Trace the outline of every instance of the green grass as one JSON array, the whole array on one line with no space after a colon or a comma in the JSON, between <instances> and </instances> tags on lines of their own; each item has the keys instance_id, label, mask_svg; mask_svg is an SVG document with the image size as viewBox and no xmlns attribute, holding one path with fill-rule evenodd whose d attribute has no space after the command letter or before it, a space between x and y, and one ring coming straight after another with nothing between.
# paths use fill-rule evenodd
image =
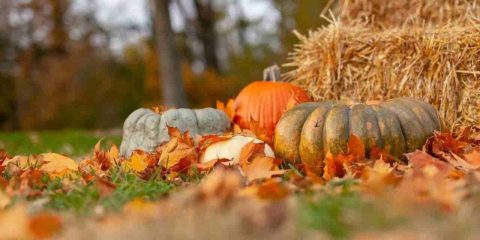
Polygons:
<instances>
[{"instance_id":1,"label":"green grass","mask_svg":"<svg viewBox=\"0 0 480 240\"><path fill-rule=\"evenodd\" d=\"M327 233L334 239L347 239L357 231L362 231L380 229L384 230L401 224L404 220L399 216L388 216L388 207L384 206L379 206L362 198L358 192L352 190L352 186L356 184L355 180L351 179L349 180L333 181L328 184L322 192L309 195L308 194L300 197L302 205L301 209L300 220L302 224L308 228L321 230Z\"/></svg>"},{"instance_id":2,"label":"green grass","mask_svg":"<svg viewBox=\"0 0 480 240\"><path fill-rule=\"evenodd\" d=\"M78 130L64 130L60 131L51 131L29 132L0 132L0 149L4 149L11 155L21 155L38 154L48 152L53 152L70 155L71 156L81 156L90 153L93 149L94 145L103 137L104 137L103 143L107 146L113 144L119 145L121 141L121 136L100 136L88 131Z\"/></svg>"},{"instance_id":3,"label":"green grass","mask_svg":"<svg viewBox=\"0 0 480 240\"><path fill-rule=\"evenodd\" d=\"M96 185L90 184L85 186L79 185L72 190L66 193L57 190L62 187L53 181L49 185L50 199L47 205L49 208L61 211L70 211L82 215L87 215L92 213L96 206L102 206L109 211L118 211L122 209L125 204L135 199L140 198L149 201L153 201L158 199L168 193L173 187L172 185L154 177L148 180L142 180L132 173L127 173L118 171L113 174L112 183L116 185L116 189L110 194L106 196L101 196L100 190Z\"/></svg>"}]
</instances>

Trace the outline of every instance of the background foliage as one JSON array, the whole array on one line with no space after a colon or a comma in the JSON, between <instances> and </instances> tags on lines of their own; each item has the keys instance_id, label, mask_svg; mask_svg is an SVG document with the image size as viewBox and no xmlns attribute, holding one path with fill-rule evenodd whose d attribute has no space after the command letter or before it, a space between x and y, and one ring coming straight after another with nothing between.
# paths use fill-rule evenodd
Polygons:
<instances>
[{"instance_id":1,"label":"background foliage","mask_svg":"<svg viewBox=\"0 0 480 240\"><path fill-rule=\"evenodd\" d=\"M127 20L120 23L111 23L100 20L99 15L107 0L29 0L0 0L0 129L8 130L19 129L98 128L119 127L127 115L137 107L162 104L161 81L158 68L159 60L155 50L155 20L139 23ZM171 17L185 23L174 27L177 49L181 59L183 82L191 108L212 106L216 99L224 100L235 95L248 82L261 78L262 69L274 63L284 63L287 53L296 41L292 29L298 29L301 33L323 24L319 14L326 2L317 0L297 1L292 0L232 1L219 1L182 0L170 2ZM267 10L261 17L253 19L245 12L264 4ZM139 36L133 41L123 41L117 39L129 39L128 36ZM145 8L145 14L154 15ZM127 8L129 3L121 5Z\"/></svg>"}]
</instances>

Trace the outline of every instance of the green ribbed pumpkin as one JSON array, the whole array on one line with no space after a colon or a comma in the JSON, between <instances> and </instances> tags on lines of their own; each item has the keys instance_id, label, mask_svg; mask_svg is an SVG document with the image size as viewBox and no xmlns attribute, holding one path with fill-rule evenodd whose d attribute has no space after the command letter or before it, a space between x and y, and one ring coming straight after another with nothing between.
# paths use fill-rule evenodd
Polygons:
<instances>
[{"instance_id":1,"label":"green ribbed pumpkin","mask_svg":"<svg viewBox=\"0 0 480 240\"><path fill-rule=\"evenodd\" d=\"M371 149L375 146L388 152L393 156L400 157L405 153L420 148L435 130L441 130L441 125L437 111L432 106L425 102L411 98L397 98L382 102L372 103L356 103L341 101L310 102L298 105L285 113L276 126L274 142L276 156L293 163L303 162L319 170L323 169L324 159L328 152L334 155L346 152L350 134L359 137L365 145L367 158Z\"/></svg>"}]
</instances>

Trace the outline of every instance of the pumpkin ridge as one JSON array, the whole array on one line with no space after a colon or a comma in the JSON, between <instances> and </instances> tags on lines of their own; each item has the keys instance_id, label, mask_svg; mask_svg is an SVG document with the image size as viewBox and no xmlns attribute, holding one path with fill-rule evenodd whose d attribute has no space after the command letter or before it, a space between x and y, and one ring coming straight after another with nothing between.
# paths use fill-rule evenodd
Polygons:
<instances>
[{"instance_id":1,"label":"pumpkin ridge","mask_svg":"<svg viewBox=\"0 0 480 240\"><path fill-rule=\"evenodd\" d=\"M300 159L304 162L316 172L323 172L324 162L324 158L325 158L323 150L324 148L324 132L325 120L328 114L332 107L332 103L327 102L320 104L317 108L312 111L303 124L300 140L299 149ZM313 131L310 128L314 122ZM321 134L316 134L319 130Z\"/></svg>"},{"instance_id":2,"label":"pumpkin ridge","mask_svg":"<svg viewBox=\"0 0 480 240\"><path fill-rule=\"evenodd\" d=\"M443 128L440 120L438 114L436 114L436 109L432 107L432 106L423 101L417 99L411 98L410 98L411 100L416 102L430 117L435 126L435 129L441 130Z\"/></svg>"},{"instance_id":3,"label":"pumpkin ridge","mask_svg":"<svg viewBox=\"0 0 480 240\"><path fill-rule=\"evenodd\" d=\"M422 131L423 135L427 135L431 133L425 127L425 125L422 118L412 109L413 104L409 103L407 103L403 100L402 99L398 99L398 102L396 102L398 108L404 109L409 115L409 116L413 116L413 117L416 121L417 125L419 126Z\"/></svg>"},{"instance_id":4,"label":"pumpkin ridge","mask_svg":"<svg viewBox=\"0 0 480 240\"><path fill-rule=\"evenodd\" d=\"M327 156L331 155L335 155L347 152L347 148L350 131L350 116L351 108L342 103L338 103L333 106L328 113L324 128L324 141L326 148L324 148L324 155Z\"/></svg>"},{"instance_id":5,"label":"pumpkin ridge","mask_svg":"<svg viewBox=\"0 0 480 240\"><path fill-rule=\"evenodd\" d=\"M424 141L423 139L425 133L423 129L420 125L415 116L407 111L402 107L398 104L393 106L389 104L393 103L396 104L392 101L388 101L383 104L383 106L395 113L399 120L402 127L402 131L404 135L406 143L407 148L407 152L413 152L417 147L422 145Z\"/></svg>"},{"instance_id":6,"label":"pumpkin ridge","mask_svg":"<svg viewBox=\"0 0 480 240\"><path fill-rule=\"evenodd\" d=\"M153 131L156 125L157 125L160 120L156 114L149 114L147 118L145 120L145 126L144 130L147 134L148 139L155 140L159 132Z\"/></svg>"},{"instance_id":7,"label":"pumpkin ridge","mask_svg":"<svg viewBox=\"0 0 480 240\"><path fill-rule=\"evenodd\" d=\"M372 123L371 130L368 126L368 123L371 123L370 122L366 122L367 132L368 141L365 148L366 152L365 156L370 158L370 153L373 148L376 147L382 149L384 148L384 145L383 140L381 136L378 120L377 114L371 106L367 104L365 104L366 106L365 110L368 111L366 116L371 116ZM373 143L370 141L374 141Z\"/></svg>"},{"instance_id":8,"label":"pumpkin ridge","mask_svg":"<svg viewBox=\"0 0 480 240\"><path fill-rule=\"evenodd\" d=\"M379 125L380 134L383 140L383 150L387 151L394 156L401 157L401 154L406 151L406 138L403 127L399 118L396 113L391 111L387 108L381 105L377 105L372 108L376 114L377 121ZM387 117L393 117L395 124L389 124ZM380 123L380 117L384 126L383 129ZM397 141L399 142L395 141L395 137L402 137ZM400 136L395 136L394 133L399 133ZM397 129L391 129L393 128L399 128ZM398 129L400 131L394 131Z\"/></svg>"},{"instance_id":9,"label":"pumpkin ridge","mask_svg":"<svg viewBox=\"0 0 480 240\"><path fill-rule=\"evenodd\" d=\"M402 98L398 101L405 103L403 104L408 104L409 108L414 114L417 118L426 132L425 131L426 135L432 134L435 128L435 123L433 122L431 118L417 102L417 101L413 99L403 98Z\"/></svg>"}]
</instances>

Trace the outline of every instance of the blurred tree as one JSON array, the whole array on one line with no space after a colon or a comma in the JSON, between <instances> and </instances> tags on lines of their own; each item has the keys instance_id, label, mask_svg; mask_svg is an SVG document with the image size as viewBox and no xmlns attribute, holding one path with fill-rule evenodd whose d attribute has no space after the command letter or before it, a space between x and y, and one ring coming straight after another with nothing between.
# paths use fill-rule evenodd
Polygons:
<instances>
[{"instance_id":1,"label":"blurred tree","mask_svg":"<svg viewBox=\"0 0 480 240\"><path fill-rule=\"evenodd\" d=\"M15 95L14 86L13 69L15 64L14 57L15 48L15 43L12 39L12 30L9 22L8 15L10 13L12 5L10 1L0 1L0 129L11 129L16 127L16 118Z\"/></svg>"},{"instance_id":2,"label":"blurred tree","mask_svg":"<svg viewBox=\"0 0 480 240\"><path fill-rule=\"evenodd\" d=\"M66 28L66 14L69 7L70 1L66 0L48 0L48 4L50 8L51 14L50 12L50 17L52 20L52 26L49 33L51 42L50 45L51 51L57 54L66 54L66 46L68 35Z\"/></svg>"},{"instance_id":3,"label":"blurred tree","mask_svg":"<svg viewBox=\"0 0 480 240\"><path fill-rule=\"evenodd\" d=\"M220 67L218 62L217 53L217 49L218 47L217 42L216 19L216 14L213 5L212 1L208 0L194 0L194 4L196 11L197 18L198 34L203 46L203 49L205 60L207 67L217 72L220 72Z\"/></svg>"},{"instance_id":4,"label":"blurred tree","mask_svg":"<svg viewBox=\"0 0 480 240\"><path fill-rule=\"evenodd\" d=\"M181 74L179 57L177 51L174 35L171 24L169 7L170 5L170 0L150 0L154 8L154 36L160 64L159 63L162 84L163 96L163 104L174 107L187 107L188 105L184 89L182 76Z\"/></svg>"},{"instance_id":5,"label":"blurred tree","mask_svg":"<svg viewBox=\"0 0 480 240\"><path fill-rule=\"evenodd\" d=\"M263 68L275 63L281 64L297 39L291 32L296 29L303 33L324 23L319 14L326 0L261 0L257 1L237 0L224 1L212 0L150 0L150 26L139 26L147 31L146 35L128 22L100 21L99 16L102 10L97 4L102 0L0 0L0 129L22 128L27 129L72 127L104 127L119 126L127 115L135 108L157 104L185 106L188 101L194 107L212 106L216 99L223 100L234 96L244 86L250 82L261 78ZM144 37L132 42L122 39L131 33ZM118 49L118 42L122 42L122 49ZM263 10L250 10L258 6ZM133 4L127 0L121 0L127 4ZM172 25L171 19L175 19L175 26Z\"/></svg>"}]
</instances>

